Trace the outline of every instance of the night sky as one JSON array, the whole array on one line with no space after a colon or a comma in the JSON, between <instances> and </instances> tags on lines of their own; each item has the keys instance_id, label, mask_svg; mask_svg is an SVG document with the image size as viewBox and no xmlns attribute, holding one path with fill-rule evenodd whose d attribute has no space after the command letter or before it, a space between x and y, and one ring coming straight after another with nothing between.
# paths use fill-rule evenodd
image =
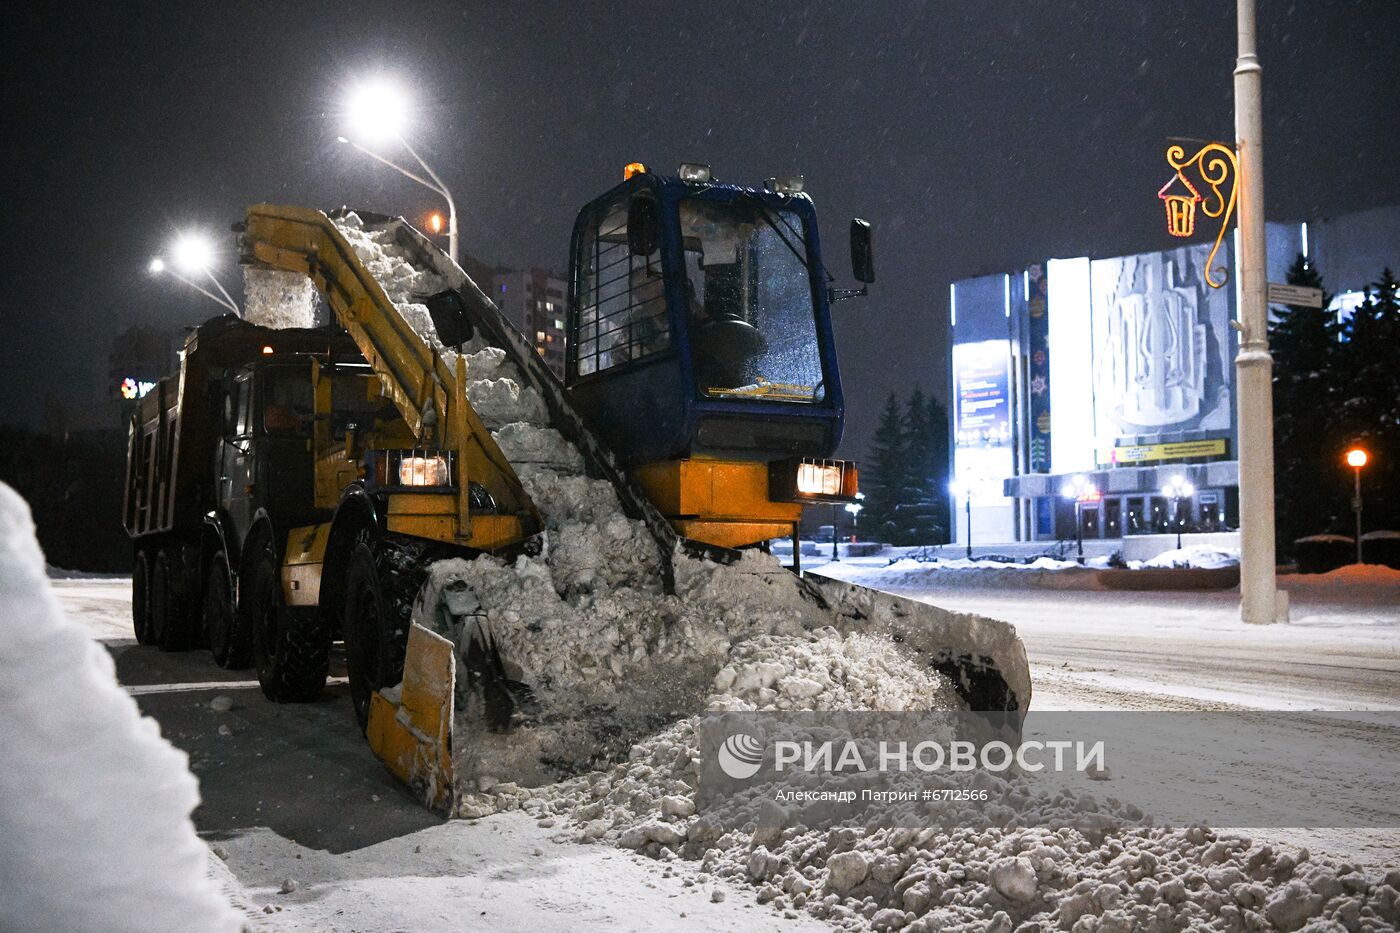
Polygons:
<instances>
[{"instance_id":1,"label":"night sky","mask_svg":"<svg viewBox=\"0 0 1400 933\"><path fill-rule=\"evenodd\" d=\"M1169 175L1161 154L1168 136L1233 138L1234 3L1213 1L1009 3L316 3L39 3L8 7L4 32L4 288L0 295L0 421L38 422L47 394L65 403L76 426L116 426L106 370L111 337L134 322L197 323L218 309L193 291L147 275L146 264L180 229L199 227L224 236L220 276L233 289L240 281L228 228L251 202L275 201L331 208L345 203L420 219L435 205L431 195L338 143L340 99L355 76L386 71L411 86L419 104L408 134L457 194L465 250L490 262L566 267L567 238L579 207L620 180L623 164L637 159L669 174L681 160L708 161L720 180L759 185L769 175L803 173L823 222L828 267L847 285L846 228L853 213L875 224L878 279L871 297L834 308L849 410L845 455L860 456L885 393L917 383L944 395L947 282L1052 256L1111 255L1168 245L1157 189ZM1268 216L1295 221L1400 201L1400 159L1395 152L1400 3L1264 0L1260 7Z\"/></svg>"}]
</instances>

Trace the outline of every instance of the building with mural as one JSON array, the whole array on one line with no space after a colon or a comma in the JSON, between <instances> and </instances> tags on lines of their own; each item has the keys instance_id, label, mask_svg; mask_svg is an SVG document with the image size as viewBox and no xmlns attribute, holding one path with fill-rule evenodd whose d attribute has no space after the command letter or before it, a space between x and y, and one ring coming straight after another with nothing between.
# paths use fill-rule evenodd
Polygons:
<instances>
[{"instance_id":1,"label":"building with mural","mask_svg":"<svg viewBox=\"0 0 1400 933\"><path fill-rule=\"evenodd\" d=\"M971 499L971 522L976 542L1051 541L1075 536L1075 499L1064 494L1077 481L1094 493L1080 500L1084 536L1112 538L1186 528L1207 531L1237 528L1239 483L1234 363L1237 350L1234 250L1227 237L1213 263L1230 273L1226 287L1210 288L1204 274L1209 242L1162 251L1100 258L1049 259L1018 270L956 281L950 288L953 486ZM1306 223L1267 225L1269 282L1284 283L1288 267L1301 252L1321 270L1338 315L1347 315L1384 266L1400 267L1400 205ZM1161 494L1164 486L1178 476L1192 487L1192 496L1175 500ZM956 540L968 540L962 499L954 510Z\"/></svg>"}]
</instances>

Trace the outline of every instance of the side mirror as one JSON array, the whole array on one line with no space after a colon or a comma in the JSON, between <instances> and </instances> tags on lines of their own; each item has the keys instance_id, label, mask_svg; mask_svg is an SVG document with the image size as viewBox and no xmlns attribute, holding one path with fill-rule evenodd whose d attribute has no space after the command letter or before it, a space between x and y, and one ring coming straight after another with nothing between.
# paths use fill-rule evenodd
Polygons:
<instances>
[{"instance_id":1,"label":"side mirror","mask_svg":"<svg viewBox=\"0 0 1400 933\"><path fill-rule=\"evenodd\" d=\"M875 281L873 259L872 228L869 222L857 218L852 220L850 230L850 240L851 260L854 278L865 285Z\"/></svg>"},{"instance_id":2,"label":"side mirror","mask_svg":"<svg viewBox=\"0 0 1400 933\"><path fill-rule=\"evenodd\" d=\"M628 241L631 254L639 256L648 256L658 248L660 237L660 218L657 203L652 197L636 196L630 201L628 209Z\"/></svg>"}]
</instances>

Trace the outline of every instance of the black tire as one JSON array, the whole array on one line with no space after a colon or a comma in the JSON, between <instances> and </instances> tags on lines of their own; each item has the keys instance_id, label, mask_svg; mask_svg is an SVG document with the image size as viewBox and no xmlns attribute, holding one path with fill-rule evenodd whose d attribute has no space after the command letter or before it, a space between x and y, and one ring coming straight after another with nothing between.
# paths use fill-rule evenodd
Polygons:
<instances>
[{"instance_id":1,"label":"black tire","mask_svg":"<svg viewBox=\"0 0 1400 933\"><path fill-rule=\"evenodd\" d=\"M185 585L177 547L167 547L160 550L154 560L151 572L149 599L149 625L151 641L163 651L174 652L188 649L195 639L196 633L190 608L189 588Z\"/></svg>"},{"instance_id":2,"label":"black tire","mask_svg":"<svg viewBox=\"0 0 1400 933\"><path fill-rule=\"evenodd\" d=\"M153 641L150 616L150 596L151 568L148 553L144 550L137 550L134 560L132 583L132 619L134 635L139 645L150 645Z\"/></svg>"},{"instance_id":3,"label":"black tire","mask_svg":"<svg viewBox=\"0 0 1400 933\"><path fill-rule=\"evenodd\" d=\"M213 660L222 668L232 670L247 668L251 664L252 650L251 639L246 628L241 625L227 568L224 551L215 552L205 579L203 607L204 628Z\"/></svg>"},{"instance_id":4,"label":"black tire","mask_svg":"<svg viewBox=\"0 0 1400 933\"><path fill-rule=\"evenodd\" d=\"M357 721L363 731L367 724L371 696L377 690L397 684L401 679L413 603L426 574L428 552L427 543L386 535L377 545L364 541L356 545L349 561L343 615L347 670L352 704Z\"/></svg>"},{"instance_id":5,"label":"black tire","mask_svg":"<svg viewBox=\"0 0 1400 933\"><path fill-rule=\"evenodd\" d=\"M264 696L275 702L307 702L319 698L325 686L331 642L330 629L318 608L292 609L284 604L277 557L270 543L263 542L251 560L240 588L240 596L246 594L246 600L240 600L240 613L251 635L253 660Z\"/></svg>"}]
</instances>

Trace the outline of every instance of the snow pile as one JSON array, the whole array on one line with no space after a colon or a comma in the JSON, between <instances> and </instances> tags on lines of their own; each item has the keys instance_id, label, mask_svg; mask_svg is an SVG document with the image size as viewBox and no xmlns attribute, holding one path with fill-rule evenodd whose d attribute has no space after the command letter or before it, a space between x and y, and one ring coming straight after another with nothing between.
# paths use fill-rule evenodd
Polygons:
<instances>
[{"instance_id":1,"label":"snow pile","mask_svg":"<svg viewBox=\"0 0 1400 933\"><path fill-rule=\"evenodd\" d=\"M0 482L0 709L0 746L5 750L0 782L0 926L13 930L132 931L239 930L240 922L206 874L207 849L198 838L188 817L200 798L184 754L171 747L116 682L110 655L62 616L46 578L27 505L11 488Z\"/></svg>"},{"instance_id":2,"label":"snow pile","mask_svg":"<svg viewBox=\"0 0 1400 933\"><path fill-rule=\"evenodd\" d=\"M1129 563L1130 569L1151 568L1181 568L1216 569L1239 565L1239 550L1202 545L1191 545L1183 548L1166 551L1148 560L1140 562L1134 561Z\"/></svg>"},{"instance_id":3,"label":"snow pile","mask_svg":"<svg viewBox=\"0 0 1400 933\"><path fill-rule=\"evenodd\" d=\"M308 276L302 273L248 266L244 266L245 319L254 324L277 329L315 327L317 322L318 295L315 285Z\"/></svg>"}]
</instances>

